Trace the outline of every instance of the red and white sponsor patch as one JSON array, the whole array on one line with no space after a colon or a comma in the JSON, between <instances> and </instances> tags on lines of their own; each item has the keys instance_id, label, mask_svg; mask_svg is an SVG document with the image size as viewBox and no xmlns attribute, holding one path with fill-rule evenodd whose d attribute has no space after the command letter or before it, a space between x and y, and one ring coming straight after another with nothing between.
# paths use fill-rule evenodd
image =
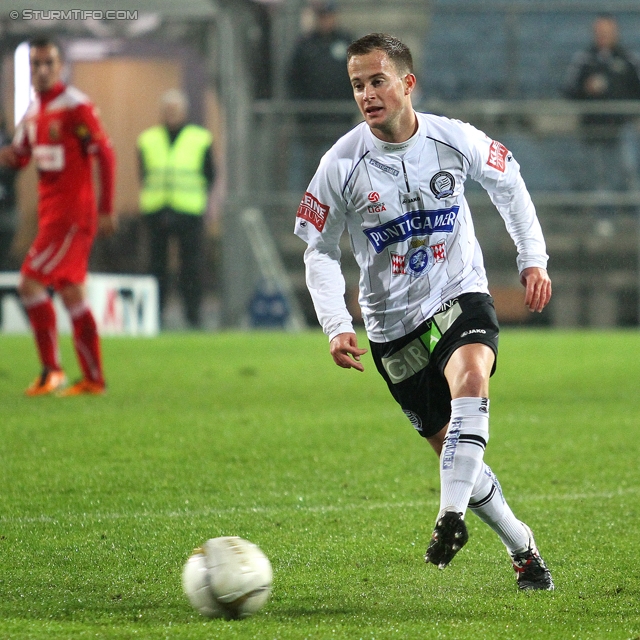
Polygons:
<instances>
[{"instance_id":1,"label":"red and white sponsor patch","mask_svg":"<svg viewBox=\"0 0 640 640\"><path fill-rule=\"evenodd\" d=\"M372 202L378 202L380 198L379 193L374 191L368 194L368 200Z\"/></svg>"},{"instance_id":2,"label":"red and white sponsor patch","mask_svg":"<svg viewBox=\"0 0 640 640\"><path fill-rule=\"evenodd\" d=\"M405 255L398 254L391 252L392 270L392 275L402 275L406 274L406 260Z\"/></svg>"},{"instance_id":3,"label":"red and white sponsor patch","mask_svg":"<svg viewBox=\"0 0 640 640\"><path fill-rule=\"evenodd\" d=\"M507 148L499 142L494 140L491 143L489 151L489 157L486 164L502 172L504 172L506 168L506 164L505 160L509 152Z\"/></svg>"},{"instance_id":4,"label":"red and white sponsor patch","mask_svg":"<svg viewBox=\"0 0 640 640\"><path fill-rule=\"evenodd\" d=\"M445 243L443 242L437 244L430 247L432 250L435 262L443 262L445 259Z\"/></svg>"},{"instance_id":5,"label":"red and white sponsor patch","mask_svg":"<svg viewBox=\"0 0 640 640\"><path fill-rule=\"evenodd\" d=\"M309 221L320 233L323 229L329 212L329 206L323 204L311 194L306 192L297 210L297 217Z\"/></svg>"},{"instance_id":6,"label":"red and white sponsor patch","mask_svg":"<svg viewBox=\"0 0 640 640\"><path fill-rule=\"evenodd\" d=\"M38 144L33 147L33 157L37 168L42 171L62 171L65 167L65 150L63 144Z\"/></svg>"}]
</instances>

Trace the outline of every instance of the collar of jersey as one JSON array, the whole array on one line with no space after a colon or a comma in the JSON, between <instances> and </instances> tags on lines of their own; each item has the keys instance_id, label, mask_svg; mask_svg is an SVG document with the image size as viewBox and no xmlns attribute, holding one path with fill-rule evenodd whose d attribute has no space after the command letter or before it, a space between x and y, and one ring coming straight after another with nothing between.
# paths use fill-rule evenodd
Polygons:
<instances>
[{"instance_id":1,"label":"collar of jersey","mask_svg":"<svg viewBox=\"0 0 640 640\"><path fill-rule=\"evenodd\" d=\"M382 141L374 135L369 128L369 132L372 141L377 150L384 154L402 156L408 152L417 142L419 138L421 125L421 124L418 118L418 128L412 137L405 141L400 143L393 143Z\"/></svg>"},{"instance_id":2,"label":"collar of jersey","mask_svg":"<svg viewBox=\"0 0 640 640\"><path fill-rule=\"evenodd\" d=\"M38 96L40 100L40 103L43 107L64 92L66 87L62 82L58 82L50 89L44 92L39 92Z\"/></svg>"}]
</instances>

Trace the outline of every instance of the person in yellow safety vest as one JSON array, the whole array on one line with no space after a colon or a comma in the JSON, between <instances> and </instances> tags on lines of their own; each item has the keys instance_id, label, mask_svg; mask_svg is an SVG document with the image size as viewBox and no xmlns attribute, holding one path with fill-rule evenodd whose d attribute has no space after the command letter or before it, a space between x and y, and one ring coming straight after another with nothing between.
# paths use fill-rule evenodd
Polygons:
<instances>
[{"instance_id":1,"label":"person in yellow safety vest","mask_svg":"<svg viewBox=\"0 0 640 640\"><path fill-rule=\"evenodd\" d=\"M187 122L188 99L182 91L173 88L162 96L161 107L162 124L149 128L141 133L137 142L141 186L140 197L140 210L147 228L149 241L149 271L158 279L161 321L169 287L168 258L168 245L171 237L176 237L179 245L180 270L178 280L178 287L184 304L185 316L190 328L200 328L201 318L204 219L208 196L215 179L215 168L212 151L212 135L207 129Z\"/></svg>"}]
</instances>

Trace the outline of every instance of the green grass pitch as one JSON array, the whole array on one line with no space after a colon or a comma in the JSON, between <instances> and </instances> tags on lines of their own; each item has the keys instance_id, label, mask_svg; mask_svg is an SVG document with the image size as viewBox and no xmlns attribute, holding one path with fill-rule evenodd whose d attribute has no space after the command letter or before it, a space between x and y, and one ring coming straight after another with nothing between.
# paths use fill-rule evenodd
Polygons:
<instances>
[{"instance_id":1,"label":"green grass pitch","mask_svg":"<svg viewBox=\"0 0 640 640\"><path fill-rule=\"evenodd\" d=\"M439 484L436 458L393 402L367 353L364 374L340 369L330 359L326 339L318 331L302 334L264 333L165 334L155 339L106 339L102 342L110 392L104 397L26 399L21 393L38 370L30 337L0 336L0 639L136 638L153 639L417 639L640 638L640 333L517 331L503 330L498 371L491 384L491 439L486 454L516 515L530 524L557 585L554 593L519 593L507 555L497 537L470 513L470 541L444 572L422 562L438 507ZM244 621L205 620L192 610L181 591L181 568L194 545L220 535L240 535L258 544L273 562L273 597L255 617ZM63 358L72 377L78 372L68 337L62 337Z\"/></svg>"}]
</instances>

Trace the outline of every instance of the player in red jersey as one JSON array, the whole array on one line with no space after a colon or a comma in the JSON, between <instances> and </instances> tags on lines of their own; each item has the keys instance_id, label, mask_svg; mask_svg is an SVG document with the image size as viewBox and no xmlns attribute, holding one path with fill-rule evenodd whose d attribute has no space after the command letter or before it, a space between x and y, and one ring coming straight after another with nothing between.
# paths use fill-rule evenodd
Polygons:
<instances>
[{"instance_id":1,"label":"player in red jersey","mask_svg":"<svg viewBox=\"0 0 640 640\"><path fill-rule=\"evenodd\" d=\"M96 321L87 304L84 286L92 243L97 232L108 236L115 231L117 222L113 207L115 157L109 140L89 99L78 90L61 82L62 61L59 46L47 37L30 41L30 62L32 82L36 96L17 128L13 144L0 149L0 164L22 169L33 157L39 172L38 233L22 265L18 291L31 323L43 371L25 393L31 397L55 392L62 396L105 393L105 386ZM74 346L83 375L79 382L68 388L59 357L55 312L48 290L52 288L59 293L72 321ZM94 155L98 162L101 187L100 200L97 208L93 185L92 159Z\"/></svg>"}]
</instances>

